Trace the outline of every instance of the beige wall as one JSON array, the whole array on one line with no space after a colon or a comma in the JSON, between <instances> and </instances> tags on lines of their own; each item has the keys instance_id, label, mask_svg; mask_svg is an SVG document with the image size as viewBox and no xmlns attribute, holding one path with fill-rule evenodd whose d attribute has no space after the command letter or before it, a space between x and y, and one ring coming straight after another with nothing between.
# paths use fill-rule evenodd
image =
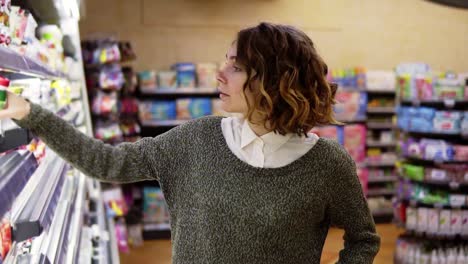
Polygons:
<instances>
[{"instance_id":1,"label":"beige wall","mask_svg":"<svg viewBox=\"0 0 468 264\"><path fill-rule=\"evenodd\" d=\"M434 69L445 70L468 71L468 10L445 7L421 0L87 0L85 17L80 24L82 38L111 35L120 39L131 40L138 56L137 69L157 69L168 68L173 62L184 61L202 62L213 61L222 61L227 47L233 39L238 29L264 21L268 21L293 24L305 30L315 43L324 58L331 68L361 65L371 69L391 69L400 62L415 61L428 62Z\"/></svg>"}]
</instances>

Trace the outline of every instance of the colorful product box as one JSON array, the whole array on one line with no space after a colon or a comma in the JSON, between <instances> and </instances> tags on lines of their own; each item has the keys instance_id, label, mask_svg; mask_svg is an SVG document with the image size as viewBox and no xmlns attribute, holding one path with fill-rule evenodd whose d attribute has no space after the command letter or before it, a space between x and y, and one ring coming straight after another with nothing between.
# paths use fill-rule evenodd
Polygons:
<instances>
[{"instance_id":1,"label":"colorful product box","mask_svg":"<svg viewBox=\"0 0 468 264\"><path fill-rule=\"evenodd\" d=\"M159 89L176 89L177 87L177 72L173 71L159 71L157 74L158 83Z\"/></svg>"},{"instance_id":2,"label":"colorful product box","mask_svg":"<svg viewBox=\"0 0 468 264\"><path fill-rule=\"evenodd\" d=\"M143 218L144 222L153 223L158 223L162 224L165 223L169 223L169 218L170 220L168 209L165 201L164 196L160 188L154 187L143 187Z\"/></svg>"},{"instance_id":3,"label":"colorful product box","mask_svg":"<svg viewBox=\"0 0 468 264\"><path fill-rule=\"evenodd\" d=\"M367 93L363 92L347 91L342 90L337 92L336 97L335 96L337 103L334 107L335 117L339 120L343 120L343 121L363 119L366 117L367 105Z\"/></svg>"},{"instance_id":4,"label":"colorful product box","mask_svg":"<svg viewBox=\"0 0 468 264\"><path fill-rule=\"evenodd\" d=\"M156 91L158 87L157 83L156 72L154 71L143 71L138 73L138 75L140 91L144 93L149 93L154 92Z\"/></svg>"},{"instance_id":5,"label":"colorful product box","mask_svg":"<svg viewBox=\"0 0 468 264\"><path fill-rule=\"evenodd\" d=\"M211 98L187 98L183 99L177 99L177 119L193 119L201 117L208 115L211 115L212 111L211 110Z\"/></svg>"},{"instance_id":6,"label":"colorful product box","mask_svg":"<svg viewBox=\"0 0 468 264\"><path fill-rule=\"evenodd\" d=\"M463 210L462 213L462 222L461 220L462 226L462 230L461 234L464 236L468 236L468 210Z\"/></svg>"},{"instance_id":7,"label":"colorful product box","mask_svg":"<svg viewBox=\"0 0 468 264\"><path fill-rule=\"evenodd\" d=\"M139 105L139 112L140 120L144 121L145 120L172 120L176 119L176 101L142 101Z\"/></svg>"},{"instance_id":8,"label":"colorful product box","mask_svg":"<svg viewBox=\"0 0 468 264\"><path fill-rule=\"evenodd\" d=\"M319 127L313 128L310 132L314 133L321 137L334 140L338 142L339 144L343 145L344 143L344 130L342 126L325 126L323 127Z\"/></svg>"},{"instance_id":9,"label":"colorful product box","mask_svg":"<svg viewBox=\"0 0 468 264\"><path fill-rule=\"evenodd\" d=\"M364 162L366 154L366 127L363 125L357 124L355 125L348 125L344 126L344 146L355 162Z\"/></svg>"},{"instance_id":10,"label":"colorful product box","mask_svg":"<svg viewBox=\"0 0 468 264\"><path fill-rule=\"evenodd\" d=\"M198 87L203 88L211 89L215 89L217 86L217 81L216 77L217 71L218 66L214 63L201 63L196 65L197 78L198 82Z\"/></svg>"},{"instance_id":11,"label":"colorful product box","mask_svg":"<svg viewBox=\"0 0 468 264\"><path fill-rule=\"evenodd\" d=\"M178 63L173 66L173 68L177 73L177 82L178 88L195 88L196 86L196 68L194 64L192 63Z\"/></svg>"}]
</instances>

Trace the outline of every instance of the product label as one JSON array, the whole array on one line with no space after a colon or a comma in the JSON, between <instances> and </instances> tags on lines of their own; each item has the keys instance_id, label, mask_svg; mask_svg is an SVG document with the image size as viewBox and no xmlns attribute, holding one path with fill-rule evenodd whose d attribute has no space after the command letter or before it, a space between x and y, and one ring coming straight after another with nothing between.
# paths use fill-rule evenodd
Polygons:
<instances>
[{"instance_id":1,"label":"product label","mask_svg":"<svg viewBox=\"0 0 468 264\"><path fill-rule=\"evenodd\" d=\"M441 210L440 214L439 223L439 234L450 234L451 230L450 220L451 214L451 210Z\"/></svg>"},{"instance_id":2,"label":"product label","mask_svg":"<svg viewBox=\"0 0 468 264\"><path fill-rule=\"evenodd\" d=\"M415 230L415 229L417 225L417 212L415 208L408 207L406 210L406 228L409 230Z\"/></svg>"},{"instance_id":3,"label":"product label","mask_svg":"<svg viewBox=\"0 0 468 264\"><path fill-rule=\"evenodd\" d=\"M439 229L439 210L430 208L432 209L428 209L428 219L429 217L428 224L427 233L432 234L437 234Z\"/></svg>"},{"instance_id":4,"label":"product label","mask_svg":"<svg viewBox=\"0 0 468 264\"><path fill-rule=\"evenodd\" d=\"M443 181L441 180L446 180L447 177L446 172L447 171L436 169L432 169L431 172L431 179L436 180L438 180Z\"/></svg>"},{"instance_id":5,"label":"product label","mask_svg":"<svg viewBox=\"0 0 468 264\"><path fill-rule=\"evenodd\" d=\"M451 215L451 222L450 220L451 230L452 234L457 234L461 233L462 229L462 211L460 210L452 210Z\"/></svg>"},{"instance_id":6,"label":"product label","mask_svg":"<svg viewBox=\"0 0 468 264\"><path fill-rule=\"evenodd\" d=\"M463 210L462 213L461 227L462 231L462 235L468 235L468 210Z\"/></svg>"},{"instance_id":7,"label":"product label","mask_svg":"<svg viewBox=\"0 0 468 264\"><path fill-rule=\"evenodd\" d=\"M418 208L417 227L417 231L422 232L426 232L426 231L428 227L428 208Z\"/></svg>"}]
</instances>

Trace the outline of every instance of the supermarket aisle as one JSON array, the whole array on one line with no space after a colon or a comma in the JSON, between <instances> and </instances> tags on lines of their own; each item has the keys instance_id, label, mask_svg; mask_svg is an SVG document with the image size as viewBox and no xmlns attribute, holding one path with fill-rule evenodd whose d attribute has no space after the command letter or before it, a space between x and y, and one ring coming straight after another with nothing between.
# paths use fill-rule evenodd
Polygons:
<instances>
[{"instance_id":1,"label":"supermarket aisle","mask_svg":"<svg viewBox=\"0 0 468 264\"><path fill-rule=\"evenodd\" d=\"M154 241L145 241L145 245L140 248L132 248L130 254L121 254L121 264L139 263L144 264L148 263L155 264L171 264L171 246L169 240L156 240ZM381 249L374 262L377 264L382 264L393 263L393 256L395 248L395 242L398 236L403 231L392 224L377 224L377 230L382 240L382 244ZM342 241L343 231L336 229L330 230L328 238L325 245L322 257L322 264L335 263L338 256L338 252L342 246Z\"/></svg>"}]
</instances>

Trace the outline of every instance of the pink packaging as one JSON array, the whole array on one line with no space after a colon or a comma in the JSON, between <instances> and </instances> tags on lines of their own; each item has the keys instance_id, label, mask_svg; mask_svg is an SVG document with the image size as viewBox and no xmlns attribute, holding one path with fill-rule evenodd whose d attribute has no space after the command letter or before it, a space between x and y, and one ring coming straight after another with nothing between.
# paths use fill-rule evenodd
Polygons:
<instances>
[{"instance_id":1,"label":"pink packaging","mask_svg":"<svg viewBox=\"0 0 468 264\"><path fill-rule=\"evenodd\" d=\"M451 227L451 233L454 234L458 234L462 232L462 211L458 209L454 210L452 210L451 215L451 219L450 223Z\"/></svg>"},{"instance_id":2,"label":"pink packaging","mask_svg":"<svg viewBox=\"0 0 468 264\"><path fill-rule=\"evenodd\" d=\"M366 127L363 125L358 124L354 125L346 125L344 128L344 147L356 162L365 162L366 150L365 148L366 144Z\"/></svg>"},{"instance_id":3,"label":"pink packaging","mask_svg":"<svg viewBox=\"0 0 468 264\"><path fill-rule=\"evenodd\" d=\"M458 161L468 161L468 146L464 145L454 145L455 153L454 159Z\"/></svg>"},{"instance_id":4,"label":"pink packaging","mask_svg":"<svg viewBox=\"0 0 468 264\"><path fill-rule=\"evenodd\" d=\"M418 94L418 98L422 100L426 100L434 98L433 97L433 92L432 79L431 77L421 76L416 76L415 80L416 88Z\"/></svg>"},{"instance_id":5,"label":"pink packaging","mask_svg":"<svg viewBox=\"0 0 468 264\"><path fill-rule=\"evenodd\" d=\"M439 226L439 210L434 208L430 208L429 210L428 208L428 226L427 233L432 234L437 234Z\"/></svg>"},{"instance_id":6,"label":"pink packaging","mask_svg":"<svg viewBox=\"0 0 468 264\"><path fill-rule=\"evenodd\" d=\"M468 210L463 210L462 213L462 217L461 226L462 224L461 230L462 228L461 234L464 236L468 236Z\"/></svg>"},{"instance_id":7,"label":"pink packaging","mask_svg":"<svg viewBox=\"0 0 468 264\"><path fill-rule=\"evenodd\" d=\"M321 127L317 128L317 127L312 129L311 132L316 134L320 137L336 140L338 141L338 127L334 126L324 126L326 127Z\"/></svg>"},{"instance_id":8,"label":"pink packaging","mask_svg":"<svg viewBox=\"0 0 468 264\"><path fill-rule=\"evenodd\" d=\"M364 194L367 196L368 188L368 177L369 173L368 169L364 168L357 168L357 174L360 182L363 189Z\"/></svg>"}]
</instances>

